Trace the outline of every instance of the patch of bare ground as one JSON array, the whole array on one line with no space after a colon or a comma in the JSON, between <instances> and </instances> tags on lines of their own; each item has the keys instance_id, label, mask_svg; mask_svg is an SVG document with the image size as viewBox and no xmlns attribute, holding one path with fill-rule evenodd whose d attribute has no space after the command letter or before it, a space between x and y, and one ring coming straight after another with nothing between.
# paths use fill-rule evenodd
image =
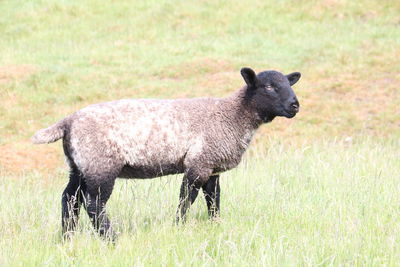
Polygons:
<instances>
[{"instance_id":1,"label":"patch of bare ground","mask_svg":"<svg viewBox=\"0 0 400 267\"><path fill-rule=\"evenodd\" d=\"M53 173L58 168L64 164L63 156L61 150L60 143L57 143L49 145L34 145L27 140L16 143L0 145L0 167L7 172L11 172L15 174L20 174L29 171L37 170L43 173Z\"/></svg>"},{"instance_id":2,"label":"patch of bare ground","mask_svg":"<svg viewBox=\"0 0 400 267\"><path fill-rule=\"evenodd\" d=\"M21 80L25 79L37 71L37 67L27 64L21 64L19 65L6 65L0 66L0 84L10 82L14 80Z\"/></svg>"}]
</instances>

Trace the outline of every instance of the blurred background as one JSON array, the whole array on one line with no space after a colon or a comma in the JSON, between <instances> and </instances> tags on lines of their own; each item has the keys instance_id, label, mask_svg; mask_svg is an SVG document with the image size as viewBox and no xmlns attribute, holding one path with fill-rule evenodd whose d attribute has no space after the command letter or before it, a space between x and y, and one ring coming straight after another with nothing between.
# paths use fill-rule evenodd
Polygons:
<instances>
[{"instance_id":1,"label":"blurred background","mask_svg":"<svg viewBox=\"0 0 400 267\"><path fill-rule=\"evenodd\" d=\"M37 130L48 126L76 110L93 103L124 98L170 98L211 96L216 97L227 96L244 84L239 71L244 65L259 71L274 69L286 73L297 71L302 72L302 79L293 87L301 104L300 113L293 119L278 118L270 124L262 126L255 138L254 143L276 141L290 145L298 146L319 141L334 140L349 142L365 139L398 139L400 135L400 1L371 0L271 1L72 1L47 0L22 1L0 1L0 165L2 170L16 172L31 170L50 171L60 167L65 168L60 143L43 146L33 146L29 141L30 136Z\"/></svg>"}]
</instances>

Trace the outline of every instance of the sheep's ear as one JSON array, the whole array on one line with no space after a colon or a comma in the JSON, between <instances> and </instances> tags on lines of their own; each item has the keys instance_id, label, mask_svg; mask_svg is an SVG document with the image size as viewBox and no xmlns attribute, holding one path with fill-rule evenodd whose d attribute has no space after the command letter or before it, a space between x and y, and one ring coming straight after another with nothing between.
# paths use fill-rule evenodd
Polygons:
<instances>
[{"instance_id":1,"label":"sheep's ear","mask_svg":"<svg viewBox=\"0 0 400 267\"><path fill-rule=\"evenodd\" d=\"M291 86L295 84L300 78L301 77L301 73L299 72L293 72L293 73L286 75L287 79L288 79Z\"/></svg>"},{"instance_id":2,"label":"sheep's ear","mask_svg":"<svg viewBox=\"0 0 400 267\"><path fill-rule=\"evenodd\" d=\"M250 87L254 87L256 82L256 75L254 71L250 68L249 68L246 67L241 69L241 74L245 81L249 88Z\"/></svg>"}]
</instances>

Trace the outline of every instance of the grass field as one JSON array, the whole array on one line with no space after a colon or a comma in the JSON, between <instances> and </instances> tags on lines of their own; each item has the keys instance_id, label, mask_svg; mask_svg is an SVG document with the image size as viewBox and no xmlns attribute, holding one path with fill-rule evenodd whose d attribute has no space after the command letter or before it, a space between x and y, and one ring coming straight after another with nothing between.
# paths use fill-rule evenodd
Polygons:
<instances>
[{"instance_id":1,"label":"grass field","mask_svg":"<svg viewBox=\"0 0 400 267\"><path fill-rule=\"evenodd\" d=\"M13 0L0 3L0 265L161 265L207 265L266 265L397 265L400 258L399 196L400 160L400 2L387 0L255 1L105 1ZM301 104L300 113L292 120L279 118L259 130L244 161L238 169L222 174L222 215L219 221L211 223L207 220L205 204L201 196L192 208L187 225L178 227L171 225L178 199L180 177L166 177L149 181L119 181L109 203L109 211L120 236L116 245L107 244L94 235L86 217L82 216L80 230L71 241L62 242L60 236L60 195L68 180L60 143L35 147L28 141L34 131L47 126L68 114L91 103L124 98L166 98L228 95L244 84L238 70L244 65L258 70L275 69L284 72L300 71L304 76L294 88Z\"/></svg>"},{"instance_id":2,"label":"grass field","mask_svg":"<svg viewBox=\"0 0 400 267\"><path fill-rule=\"evenodd\" d=\"M324 143L295 149L276 144L271 148L244 162L241 167L222 176L222 217L214 223L207 220L205 200L201 195L192 207L187 225L176 227L173 223L181 177L166 177L149 181L129 181L119 180L108 206L114 225L120 236L115 245L107 244L95 234L86 216L82 216L80 231L68 242L61 242L60 221L60 195L65 185L65 170L45 177L39 172L22 175L16 179L11 175L2 175L0 182L1 233L0 246L0 265L80 265L89 266L98 265L121 266L143 265L184 266L192 265L197 266L230 265L241 266L328 265L397 265L400 256L399 191L400 163L398 159L399 139L380 143L365 141L350 145L343 143Z\"/></svg>"}]
</instances>

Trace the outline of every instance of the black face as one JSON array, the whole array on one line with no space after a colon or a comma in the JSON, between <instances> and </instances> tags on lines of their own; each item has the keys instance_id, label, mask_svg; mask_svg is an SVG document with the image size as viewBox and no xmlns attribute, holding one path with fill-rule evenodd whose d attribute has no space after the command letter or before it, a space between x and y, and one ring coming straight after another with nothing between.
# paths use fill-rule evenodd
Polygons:
<instances>
[{"instance_id":1,"label":"black face","mask_svg":"<svg viewBox=\"0 0 400 267\"><path fill-rule=\"evenodd\" d=\"M265 71L256 75L252 69L248 68L242 68L241 73L247 85L248 96L251 98L251 102L255 107L261 118L265 121L270 121L277 116L283 116L289 118L294 117L299 110L299 103L296 96L291 87L293 85L300 79L301 75L299 72L296 72L286 75L276 71Z\"/></svg>"}]
</instances>

